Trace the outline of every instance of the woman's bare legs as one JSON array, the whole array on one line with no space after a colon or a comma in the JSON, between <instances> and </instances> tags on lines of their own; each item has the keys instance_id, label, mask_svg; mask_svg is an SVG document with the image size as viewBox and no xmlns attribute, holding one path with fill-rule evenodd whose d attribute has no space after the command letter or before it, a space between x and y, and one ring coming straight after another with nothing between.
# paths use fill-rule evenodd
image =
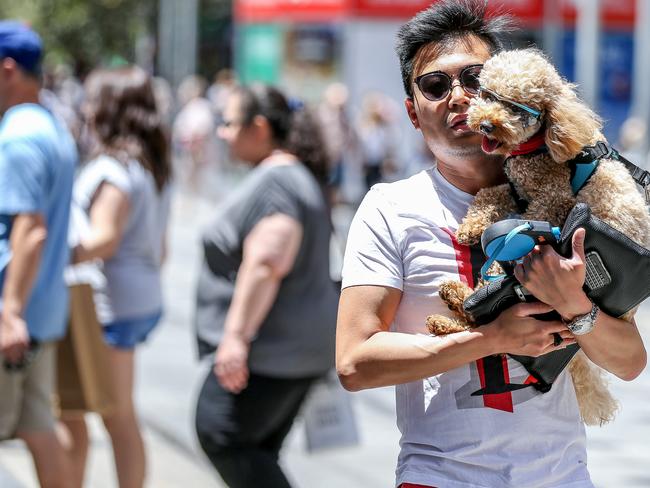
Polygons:
<instances>
[{"instance_id":1,"label":"woman's bare legs","mask_svg":"<svg viewBox=\"0 0 650 488\"><path fill-rule=\"evenodd\" d=\"M68 455L69 463L70 486L74 488L82 488L85 474L89 442L87 427L83 413L71 413L63 412L60 420L61 424L57 428L57 435L60 441Z\"/></svg>"},{"instance_id":2,"label":"woman's bare legs","mask_svg":"<svg viewBox=\"0 0 650 488\"><path fill-rule=\"evenodd\" d=\"M134 349L126 350L109 347L109 366L113 377L115 390L116 408L110 415L104 415L103 420L112 441L116 469L120 488L142 488L145 476L146 462L143 440L141 436L133 401L134 367Z\"/></svg>"}]
</instances>

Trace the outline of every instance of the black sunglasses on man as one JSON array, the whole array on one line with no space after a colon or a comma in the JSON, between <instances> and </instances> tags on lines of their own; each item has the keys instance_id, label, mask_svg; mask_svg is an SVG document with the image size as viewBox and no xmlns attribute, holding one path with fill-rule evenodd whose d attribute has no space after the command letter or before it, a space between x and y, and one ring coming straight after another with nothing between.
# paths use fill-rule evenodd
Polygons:
<instances>
[{"instance_id":1,"label":"black sunglasses on man","mask_svg":"<svg viewBox=\"0 0 650 488\"><path fill-rule=\"evenodd\" d=\"M446 97L450 92L454 86L453 79L457 79L460 86L469 94L474 96L478 94L480 87L479 79L478 78L483 67L481 64L465 66L458 75L453 77L442 71L435 71L423 74L415 78L414 82L418 87L423 96L430 101L438 101Z\"/></svg>"}]
</instances>

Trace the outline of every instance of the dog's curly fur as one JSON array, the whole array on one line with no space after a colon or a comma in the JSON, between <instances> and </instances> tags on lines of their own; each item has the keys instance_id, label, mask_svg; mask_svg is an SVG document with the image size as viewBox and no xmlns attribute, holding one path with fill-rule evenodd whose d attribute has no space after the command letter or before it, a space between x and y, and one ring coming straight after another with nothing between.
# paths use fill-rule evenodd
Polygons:
<instances>
[{"instance_id":1,"label":"dog's curly fur","mask_svg":"<svg viewBox=\"0 0 650 488\"><path fill-rule=\"evenodd\" d=\"M575 196L571 187L569 161L578 155L584 147L604 140L600 118L576 95L575 86L564 79L536 48L501 52L486 62L480 76L481 85L503 97L536 109L542 113L541 119L526 127L523 115L506 104L495 100L473 99L468 113L467 124L473 131L480 132L485 121L491 124L491 130L483 129L484 137L500 143L495 149L484 139L483 150L493 149L495 154L509 155L516 148L542 130L548 152L534 155L518 155L507 159L505 171L509 181L513 183L519 195L529 202L524 219L548 221L557 227L563 224L569 212L577 202L588 203L593 214L643 245L650 245L650 218L644 201L627 169L618 160L602 160L587 184ZM608 392L601 370L591 363L583 353L579 351L569 366L573 379L583 420L589 425L606 423L612 419L618 405ZM517 213L517 206L512 196L509 183L480 190L456 234L459 243L470 245L478 243L483 231L492 224ZM464 312L463 302L474 291L463 283L449 280L441 285L439 295L454 313L455 317L436 315L427 317L427 326L432 334L442 335L472 328L471 318ZM623 317L629 320L633 312Z\"/></svg>"}]
</instances>

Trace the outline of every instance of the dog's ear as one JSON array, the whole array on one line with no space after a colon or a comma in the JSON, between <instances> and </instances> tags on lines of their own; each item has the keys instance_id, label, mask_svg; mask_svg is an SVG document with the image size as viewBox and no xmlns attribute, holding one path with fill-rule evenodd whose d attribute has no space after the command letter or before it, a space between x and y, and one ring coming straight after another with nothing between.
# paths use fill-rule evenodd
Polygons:
<instances>
[{"instance_id":1,"label":"dog's ear","mask_svg":"<svg viewBox=\"0 0 650 488\"><path fill-rule=\"evenodd\" d=\"M579 99L569 84L564 84L548 105L545 120L546 127L545 134L545 143L554 161L562 162L572 159L581 151L583 147L592 144L595 137L599 134L602 127L602 123L598 115Z\"/></svg>"}]
</instances>

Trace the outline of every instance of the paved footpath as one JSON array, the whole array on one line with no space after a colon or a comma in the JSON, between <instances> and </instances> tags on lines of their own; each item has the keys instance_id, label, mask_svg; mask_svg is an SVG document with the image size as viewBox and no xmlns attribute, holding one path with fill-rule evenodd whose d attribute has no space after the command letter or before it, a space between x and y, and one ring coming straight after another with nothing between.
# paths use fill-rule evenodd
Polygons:
<instances>
[{"instance_id":1,"label":"paved footpath","mask_svg":"<svg viewBox=\"0 0 650 488\"><path fill-rule=\"evenodd\" d=\"M170 257L164 272L165 297L168 304L164 321L138 355L138 376L136 396L149 456L148 488L180 487L224 487L198 450L193 432L193 407L199 387L208 367L196 361L191 322L195 281L199 260L198 230L209 218L211 205L205 201L182 198L175 202L171 226ZM303 420L299 417L282 452L281 460L297 488L334 488L352 486L364 488L392 487L399 435L394 424L394 400L392 387L349 394L359 421L360 443L356 446L309 453L306 448ZM650 385L650 367L639 378L630 384L612 379L613 391L624 407L613 425L588 429L589 466L597 488L650 488ZM20 442L0 443L0 488L36 487L28 455ZM110 444L97 418L91 416L92 452L89 464L87 488L116 487L112 464ZM650 302L642 308L640 323L647 324L643 331L645 342L650 348ZM344 228L348 215L342 215L336 225Z\"/></svg>"}]
</instances>

